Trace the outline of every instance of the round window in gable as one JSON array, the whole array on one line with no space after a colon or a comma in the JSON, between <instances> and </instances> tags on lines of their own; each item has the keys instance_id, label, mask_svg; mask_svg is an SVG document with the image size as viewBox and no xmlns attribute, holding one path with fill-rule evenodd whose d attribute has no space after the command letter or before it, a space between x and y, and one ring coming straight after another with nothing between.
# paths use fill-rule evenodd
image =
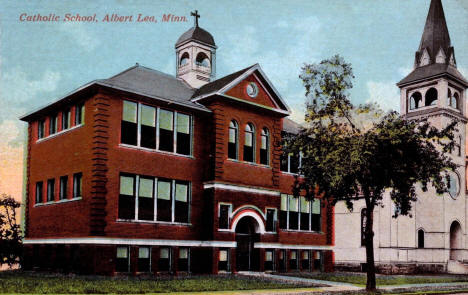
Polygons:
<instances>
[{"instance_id":1,"label":"round window in gable","mask_svg":"<svg viewBox=\"0 0 468 295\"><path fill-rule=\"evenodd\" d=\"M259 91L258 88L257 84L253 82L250 82L247 86L246 91L247 89L247 93L250 97L255 98L258 94Z\"/></svg>"}]
</instances>

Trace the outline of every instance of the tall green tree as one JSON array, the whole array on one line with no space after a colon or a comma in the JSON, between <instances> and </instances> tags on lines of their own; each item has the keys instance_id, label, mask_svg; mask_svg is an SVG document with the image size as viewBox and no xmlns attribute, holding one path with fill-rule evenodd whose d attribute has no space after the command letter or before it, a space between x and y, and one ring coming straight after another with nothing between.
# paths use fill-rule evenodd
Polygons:
<instances>
[{"instance_id":1,"label":"tall green tree","mask_svg":"<svg viewBox=\"0 0 468 295\"><path fill-rule=\"evenodd\" d=\"M343 200L351 211L354 201L363 199L366 207L365 242L367 269L367 291L376 290L373 236L373 213L375 208L382 205L384 192L388 191L397 209L394 217L399 214L406 215L411 214L412 202L417 200L416 187L420 186L426 192L429 186L434 186L437 193L442 194L448 190L448 171L457 168L446 153L454 149L453 132L457 122L452 123L442 130L438 130L425 121L405 120L395 112L385 113L375 105L353 105L350 100L349 91L352 87L353 74L351 65L347 63L338 55L317 64L307 64L303 66L300 77L306 89L306 124L299 134L286 139L285 145L287 152L303 153L301 173L304 177L297 177L293 188L294 196L304 192L308 198L313 198L320 194L333 205Z\"/></svg>"},{"instance_id":2,"label":"tall green tree","mask_svg":"<svg viewBox=\"0 0 468 295\"><path fill-rule=\"evenodd\" d=\"M10 266L20 263L20 259L22 254L22 250L21 229L17 219L17 212L21 205L21 204L9 195L3 194L0 197L0 266L6 264Z\"/></svg>"}]
</instances>

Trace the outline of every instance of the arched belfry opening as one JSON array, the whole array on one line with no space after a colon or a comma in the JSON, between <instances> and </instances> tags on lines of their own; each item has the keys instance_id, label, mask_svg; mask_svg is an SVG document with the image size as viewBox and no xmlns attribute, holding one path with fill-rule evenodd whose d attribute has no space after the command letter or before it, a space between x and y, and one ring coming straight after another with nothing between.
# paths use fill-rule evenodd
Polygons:
<instances>
[{"instance_id":1,"label":"arched belfry opening","mask_svg":"<svg viewBox=\"0 0 468 295\"><path fill-rule=\"evenodd\" d=\"M237 246L236 253L236 263L238 271L259 271L259 249L255 249L254 246L255 242L259 242L260 238L260 234L261 230L257 220L251 216L243 216L238 222L235 228Z\"/></svg>"},{"instance_id":2,"label":"arched belfry opening","mask_svg":"<svg viewBox=\"0 0 468 295\"><path fill-rule=\"evenodd\" d=\"M435 88L431 88L426 92L425 99L425 106L430 106L437 105L438 93L436 89Z\"/></svg>"}]
</instances>

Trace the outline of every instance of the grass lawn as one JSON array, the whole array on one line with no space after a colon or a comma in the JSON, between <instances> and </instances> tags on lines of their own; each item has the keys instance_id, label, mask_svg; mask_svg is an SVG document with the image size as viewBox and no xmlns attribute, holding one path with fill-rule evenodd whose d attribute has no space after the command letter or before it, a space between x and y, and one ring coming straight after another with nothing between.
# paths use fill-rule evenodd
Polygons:
<instances>
[{"instance_id":1,"label":"grass lawn","mask_svg":"<svg viewBox=\"0 0 468 295\"><path fill-rule=\"evenodd\" d=\"M171 278L147 278L125 277L78 276L71 276L56 274L34 273L27 273L19 271L7 271L5 272L0 272L0 293L24 293L49 294L53 293L70 294L104 294L108 293L129 294L178 292L212 291L244 290L265 289L274 289L295 288L306 287L303 285L273 282L255 278L244 278L232 276L201 276L171 279Z\"/></svg>"},{"instance_id":2,"label":"grass lawn","mask_svg":"<svg viewBox=\"0 0 468 295\"><path fill-rule=\"evenodd\" d=\"M462 282L468 282L468 276L452 275L413 275L409 276L399 275L376 275L376 282L378 286L389 285L419 284L424 283L439 283ZM333 281L349 283L361 286L365 286L366 282L366 273L298 273L296 274L287 274L295 276L321 280Z\"/></svg>"}]
</instances>

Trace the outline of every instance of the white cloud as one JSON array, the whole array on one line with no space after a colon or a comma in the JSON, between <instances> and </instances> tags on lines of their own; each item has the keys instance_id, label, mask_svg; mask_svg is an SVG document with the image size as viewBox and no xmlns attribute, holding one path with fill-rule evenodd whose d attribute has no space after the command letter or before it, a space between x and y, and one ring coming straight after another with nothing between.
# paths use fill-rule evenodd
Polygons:
<instances>
[{"instance_id":1,"label":"white cloud","mask_svg":"<svg viewBox=\"0 0 468 295\"><path fill-rule=\"evenodd\" d=\"M393 110L398 111L399 109L400 100L398 92L398 88L396 87L394 82L382 82L368 81L367 86L369 97L366 101L366 103L377 103L384 111Z\"/></svg>"},{"instance_id":2,"label":"white cloud","mask_svg":"<svg viewBox=\"0 0 468 295\"><path fill-rule=\"evenodd\" d=\"M90 31L88 31L83 23L75 22L64 22L59 28L60 30L69 34L69 36L75 40L79 46L81 46L85 51L90 52L94 50L100 43L98 38L94 37Z\"/></svg>"},{"instance_id":3,"label":"white cloud","mask_svg":"<svg viewBox=\"0 0 468 295\"><path fill-rule=\"evenodd\" d=\"M413 69L414 68L407 66L409 67L400 67L398 70L399 76L404 77L406 77Z\"/></svg>"}]
</instances>

